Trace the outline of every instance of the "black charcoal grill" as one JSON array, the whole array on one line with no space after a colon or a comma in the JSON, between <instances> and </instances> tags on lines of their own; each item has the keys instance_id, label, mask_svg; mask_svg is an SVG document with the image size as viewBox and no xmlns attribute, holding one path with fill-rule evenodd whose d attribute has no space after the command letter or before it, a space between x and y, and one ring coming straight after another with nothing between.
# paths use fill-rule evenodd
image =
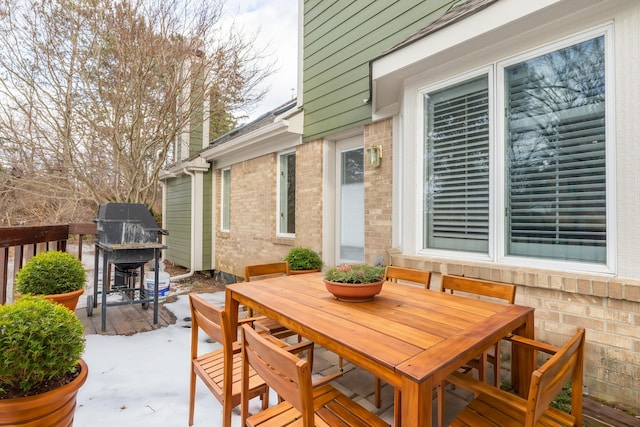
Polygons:
<instances>
[{"instance_id":1,"label":"black charcoal grill","mask_svg":"<svg viewBox=\"0 0 640 427\"><path fill-rule=\"evenodd\" d=\"M158 282L159 260L161 252L165 247L159 240L158 236L167 232L157 226L150 212L144 204L124 203L107 203L99 206L97 217L93 220L97 225L98 236L95 246L94 297L89 296L87 302L87 313L90 317L97 306L97 295L102 294L102 331L106 329L106 306L140 303L144 309L148 309L150 301L154 302L154 325L158 319ZM155 283L152 299L144 287L144 265L151 260L155 260ZM98 290L98 280L99 260L101 253L103 262L102 277L102 290ZM108 293L120 293L123 297L121 301L107 301ZM110 284L110 265L114 266L115 271L113 285Z\"/></svg>"}]
</instances>

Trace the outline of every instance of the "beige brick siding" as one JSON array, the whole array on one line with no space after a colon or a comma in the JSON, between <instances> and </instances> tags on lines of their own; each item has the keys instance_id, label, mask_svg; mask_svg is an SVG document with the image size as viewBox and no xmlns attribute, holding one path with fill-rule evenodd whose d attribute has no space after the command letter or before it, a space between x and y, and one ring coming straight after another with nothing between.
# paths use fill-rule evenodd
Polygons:
<instances>
[{"instance_id":1,"label":"beige brick siding","mask_svg":"<svg viewBox=\"0 0 640 427\"><path fill-rule=\"evenodd\" d=\"M318 251L322 248L322 142L318 141L298 146L296 152L296 238L278 237L276 233L276 218L277 154L270 154L236 164L231 166L230 217L230 232L220 232L220 225L216 223L216 269L242 277L245 265L280 261L293 246L306 246ZM218 174L216 193L219 202L221 189L220 170Z\"/></svg>"},{"instance_id":2,"label":"beige brick siding","mask_svg":"<svg viewBox=\"0 0 640 427\"><path fill-rule=\"evenodd\" d=\"M388 119L373 123L365 127L364 138L365 154L367 148L374 146L381 146L383 157L379 168L372 168L365 163L364 191L365 195L365 262L375 264L377 256L382 256L384 264L388 263L387 250L391 247L392 225L392 148L392 121Z\"/></svg>"}]
</instances>

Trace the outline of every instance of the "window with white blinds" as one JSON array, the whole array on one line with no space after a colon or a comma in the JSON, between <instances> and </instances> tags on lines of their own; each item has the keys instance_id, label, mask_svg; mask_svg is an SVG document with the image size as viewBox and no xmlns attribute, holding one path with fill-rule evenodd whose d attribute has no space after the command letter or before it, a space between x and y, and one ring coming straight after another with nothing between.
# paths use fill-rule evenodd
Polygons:
<instances>
[{"instance_id":1,"label":"window with white blinds","mask_svg":"<svg viewBox=\"0 0 640 427\"><path fill-rule=\"evenodd\" d=\"M425 95L426 154L425 228L425 242L430 248L484 252L488 251L489 223L489 114L488 83L486 75L474 80Z\"/></svg>"},{"instance_id":2,"label":"window with white blinds","mask_svg":"<svg viewBox=\"0 0 640 427\"><path fill-rule=\"evenodd\" d=\"M516 64L505 69L507 172L508 222L507 253L513 255L604 263L606 259L606 202L605 133L605 86L604 37L599 37Z\"/></svg>"},{"instance_id":3,"label":"window with white blinds","mask_svg":"<svg viewBox=\"0 0 640 427\"><path fill-rule=\"evenodd\" d=\"M502 67L492 64L499 85L488 84L491 73L422 94L424 115L423 248L491 254L490 242L495 241L495 253L512 256L606 264L607 246L605 72L605 36L600 36ZM491 164L501 165L495 173L497 183L505 183L503 188L490 188ZM493 122L490 112L494 105L504 106L504 119ZM504 207L504 215L491 216L491 203ZM490 153L504 153L504 161L490 162Z\"/></svg>"},{"instance_id":4,"label":"window with white blinds","mask_svg":"<svg viewBox=\"0 0 640 427\"><path fill-rule=\"evenodd\" d=\"M278 204L278 234L291 236L295 235L295 173L296 157L295 152L289 152L278 155Z\"/></svg>"}]
</instances>

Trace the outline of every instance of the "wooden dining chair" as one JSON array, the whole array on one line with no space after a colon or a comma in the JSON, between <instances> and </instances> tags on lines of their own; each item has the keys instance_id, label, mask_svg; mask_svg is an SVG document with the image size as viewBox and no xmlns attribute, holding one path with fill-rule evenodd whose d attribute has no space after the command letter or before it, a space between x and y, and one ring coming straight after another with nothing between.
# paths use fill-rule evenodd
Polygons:
<instances>
[{"instance_id":1,"label":"wooden dining chair","mask_svg":"<svg viewBox=\"0 0 640 427\"><path fill-rule=\"evenodd\" d=\"M511 284L457 276L449 275L442 275L441 280L441 291L455 293L461 292L463 296L481 296L503 301L512 305L515 301L517 287ZM494 366L493 375L494 386L499 386L500 374L500 364L499 343L495 343L493 352L486 352L483 359L482 357L471 360L469 363L473 368L478 370L480 379L484 381L486 378L487 363L491 363Z\"/></svg>"},{"instance_id":2,"label":"wooden dining chair","mask_svg":"<svg viewBox=\"0 0 640 427\"><path fill-rule=\"evenodd\" d=\"M242 368L241 349L239 342L235 341L236 335L229 333L226 314L224 310L209 303L196 294L191 293L189 297L192 323L191 332L191 358L190 381L189 410L189 426L194 424L194 410L196 383L196 375L200 378L223 407L223 426L231 426L232 409L240 404L241 396L241 381L240 372ZM250 384L245 395L249 400L260 395L262 402L262 408L266 409L268 405L268 388L265 383L252 369L249 373ZM199 334L200 330L223 346L220 349L198 355Z\"/></svg>"},{"instance_id":3,"label":"wooden dining chair","mask_svg":"<svg viewBox=\"0 0 640 427\"><path fill-rule=\"evenodd\" d=\"M472 297L484 297L505 302L512 305L515 302L516 286L511 284L443 274L441 277L441 291L460 294L461 296ZM475 368L478 372L478 376L481 381L486 381L486 375L488 362L493 365L493 379L495 388L500 386L500 359L499 342L493 345L492 349L468 361L463 368L464 372ZM444 395L446 382L442 382L437 391L439 419L438 424L442 427L442 419L441 415L444 411Z\"/></svg>"},{"instance_id":4,"label":"wooden dining chair","mask_svg":"<svg viewBox=\"0 0 640 427\"><path fill-rule=\"evenodd\" d=\"M423 270L389 265L385 269L384 281L388 281L398 283L398 281L405 282L409 282L423 285L426 289L430 289L431 273L432 272Z\"/></svg>"},{"instance_id":5,"label":"wooden dining chair","mask_svg":"<svg viewBox=\"0 0 640 427\"><path fill-rule=\"evenodd\" d=\"M289 271L288 262L284 261L285 262L279 262L262 264L250 265L245 266L244 273L244 278L245 282L250 282L254 278L258 277L262 278L280 276L289 276ZM262 330L281 339L295 334L283 326L275 320L262 316L262 317L254 321L254 327L258 330ZM254 316L252 311L249 307L248 312L249 317Z\"/></svg>"},{"instance_id":6,"label":"wooden dining chair","mask_svg":"<svg viewBox=\"0 0 640 427\"><path fill-rule=\"evenodd\" d=\"M527 338L516 336L511 337L512 342L553 356L532 373L529 391L526 399L496 387L492 387L484 382L476 380L468 374L456 372L448 377L447 381L473 392L476 396L449 426L458 427L474 427L482 425L509 425L529 427L540 426L582 426L582 393L585 332L584 328L579 328L576 333L563 347L559 348ZM551 403L570 379L572 391L571 414L549 407Z\"/></svg>"},{"instance_id":7,"label":"wooden dining chair","mask_svg":"<svg viewBox=\"0 0 640 427\"><path fill-rule=\"evenodd\" d=\"M334 387L329 382L337 377L340 373L312 382L311 374L312 370L307 361L300 359L294 355L274 345L247 325L242 325L242 354L243 358L242 377L242 402L241 406L242 426L267 427L298 425L303 427L322 426L364 426L381 427L389 425L375 415L356 403ZM248 403L250 395L251 368L259 374L272 389L284 400L277 405L249 416L248 411Z\"/></svg>"}]
</instances>

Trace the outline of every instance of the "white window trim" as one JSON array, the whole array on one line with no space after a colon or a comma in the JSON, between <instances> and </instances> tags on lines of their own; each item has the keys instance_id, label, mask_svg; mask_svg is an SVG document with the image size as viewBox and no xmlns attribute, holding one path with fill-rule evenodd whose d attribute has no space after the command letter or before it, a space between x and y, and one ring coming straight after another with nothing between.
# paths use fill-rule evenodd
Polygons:
<instances>
[{"instance_id":1,"label":"white window trim","mask_svg":"<svg viewBox=\"0 0 640 427\"><path fill-rule=\"evenodd\" d=\"M294 154L295 156L295 149L291 149L293 150L288 150L277 153L277 166L276 189L276 236L279 237L291 238L295 238L295 233L284 233L280 232L280 223L281 201L281 157L285 155Z\"/></svg>"},{"instance_id":2,"label":"white window trim","mask_svg":"<svg viewBox=\"0 0 640 427\"><path fill-rule=\"evenodd\" d=\"M230 204L230 193L229 196L229 203L225 203L225 184L224 173L229 170L229 181L230 179L230 168L221 169L221 189L220 198L221 196L220 205L221 210L220 213L220 230L223 232L229 232L231 227L225 228L224 224L225 210L229 209L229 221L230 219L230 206L226 206Z\"/></svg>"},{"instance_id":3,"label":"white window trim","mask_svg":"<svg viewBox=\"0 0 640 427\"><path fill-rule=\"evenodd\" d=\"M607 23L532 49L524 50L519 54L494 61L487 65L441 81L420 86L415 91L415 139L404 142L417 144L416 167L416 187L414 213L414 238L413 243L416 254L465 261L485 261L514 266L612 274L616 274L616 226L615 121L614 58L613 23ZM607 259L606 264L510 256L505 253L505 233L504 220L500 214L505 208L504 188L505 184L504 170L505 160L504 115L496 113L504 110L504 85L503 70L510 65L584 41L601 36L605 37L605 78L606 174ZM423 248L424 224L423 218L424 142L424 113L423 98L426 93L457 84L488 73L489 92L490 140L489 154L490 176L489 216L491 222L489 226L489 254L483 254Z\"/></svg>"}]
</instances>

